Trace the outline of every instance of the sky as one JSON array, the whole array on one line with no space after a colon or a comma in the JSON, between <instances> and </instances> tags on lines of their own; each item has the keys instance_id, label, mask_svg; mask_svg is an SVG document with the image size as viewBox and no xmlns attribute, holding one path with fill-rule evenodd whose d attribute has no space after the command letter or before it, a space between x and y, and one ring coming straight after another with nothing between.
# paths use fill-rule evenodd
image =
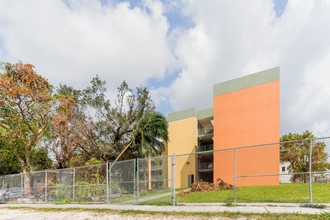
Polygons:
<instances>
[{"instance_id":1,"label":"sky","mask_svg":"<svg viewBox=\"0 0 330 220\"><path fill-rule=\"evenodd\" d=\"M113 95L115 88L125 79L131 88L146 86L150 91L158 110L164 114L189 108L205 109L212 106L213 96L212 90L214 84L274 67L280 66L281 88L281 134L311 130L316 136L330 136L330 130L330 39L330 0L256 0L252 1L240 0L180 0L176 1L136 0L132 1L110 0L0 0L0 62L13 62L33 63L38 73L45 77L54 85L61 83L84 89L96 74L107 81L109 96Z\"/></svg>"}]
</instances>

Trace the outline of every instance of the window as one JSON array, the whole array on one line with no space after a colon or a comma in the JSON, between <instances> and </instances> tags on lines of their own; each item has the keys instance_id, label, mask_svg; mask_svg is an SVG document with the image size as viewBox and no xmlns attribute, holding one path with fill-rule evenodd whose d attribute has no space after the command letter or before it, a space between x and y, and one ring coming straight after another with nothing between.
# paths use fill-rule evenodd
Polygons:
<instances>
[{"instance_id":1,"label":"window","mask_svg":"<svg viewBox=\"0 0 330 220\"><path fill-rule=\"evenodd\" d=\"M282 172L285 172L286 171L286 167L284 166L282 166Z\"/></svg>"}]
</instances>

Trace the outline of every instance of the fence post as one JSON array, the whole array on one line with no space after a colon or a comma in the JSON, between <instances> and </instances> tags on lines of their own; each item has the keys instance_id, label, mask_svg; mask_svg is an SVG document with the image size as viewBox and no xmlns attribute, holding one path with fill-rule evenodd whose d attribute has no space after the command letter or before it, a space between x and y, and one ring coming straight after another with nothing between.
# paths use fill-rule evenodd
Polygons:
<instances>
[{"instance_id":1,"label":"fence post","mask_svg":"<svg viewBox=\"0 0 330 220\"><path fill-rule=\"evenodd\" d=\"M310 149L309 164L309 189L310 201L310 205L312 205L313 201L312 186L312 152L313 148L312 139L310 139Z\"/></svg>"},{"instance_id":2,"label":"fence post","mask_svg":"<svg viewBox=\"0 0 330 220\"><path fill-rule=\"evenodd\" d=\"M46 169L45 174L45 181L44 185L45 193L45 203L49 202L48 201L48 188L47 190L48 184L48 173Z\"/></svg>"},{"instance_id":3,"label":"fence post","mask_svg":"<svg viewBox=\"0 0 330 220\"><path fill-rule=\"evenodd\" d=\"M138 158L136 162L137 168L136 178L137 182L136 188L137 194L136 202L138 205L139 201L139 160Z\"/></svg>"},{"instance_id":4,"label":"fence post","mask_svg":"<svg viewBox=\"0 0 330 220\"><path fill-rule=\"evenodd\" d=\"M23 189L23 185L24 177L22 172L21 175L21 198L23 201L23 196L24 194Z\"/></svg>"},{"instance_id":5,"label":"fence post","mask_svg":"<svg viewBox=\"0 0 330 220\"><path fill-rule=\"evenodd\" d=\"M106 165L106 203L109 204L109 163L107 160Z\"/></svg>"},{"instance_id":6,"label":"fence post","mask_svg":"<svg viewBox=\"0 0 330 220\"><path fill-rule=\"evenodd\" d=\"M135 201L137 201L136 186L136 157L133 161L134 165L133 163L133 191L135 199Z\"/></svg>"},{"instance_id":7,"label":"fence post","mask_svg":"<svg viewBox=\"0 0 330 220\"><path fill-rule=\"evenodd\" d=\"M108 173L109 177L109 203L111 203L111 197L112 191L111 187L112 181L111 169L112 167L110 161L109 164L109 175Z\"/></svg>"},{"instance_id":8,"label":"fence post","mask_svg":"<svg viewBox=\"0 0 330 220\"><path fill-rule=\"evenodd\" d=\"M236 146L234 149L234 203L236 206L236 192L237 194L236 189Z\"/></svg>"},{"instance_id":9,"label":"fence post","mask_svg":"<svg viewBox=\"0 0 330 220\"><path fill-rule=\"evenodd\" d=\"M175 198L176 196L176 192L175 188L176 182L175 176L176 178L176 161L175 154L172 154L171 159L171 205L174 206L176 205L176 200L175 202L176 198Z\"/></svg>"},{"instance_id":10,"label":"fence post","mask_svg":"<svg viewBox=\"0 0 330 220\"><path fill-rule=\"evenodd\" d=\"M73 181L72 196L72 201L74 204L75 200L75 177L76 175L75 168L73 168Z\"/></svg>"}]
</instances>

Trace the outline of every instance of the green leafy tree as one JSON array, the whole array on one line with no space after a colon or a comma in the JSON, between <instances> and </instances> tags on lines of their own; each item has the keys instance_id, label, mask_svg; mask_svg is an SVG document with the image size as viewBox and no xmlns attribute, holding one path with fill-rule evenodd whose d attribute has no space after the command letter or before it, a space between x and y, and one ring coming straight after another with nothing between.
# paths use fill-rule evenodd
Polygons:
<instances>
[{"instance_id":1,"label":"green leafy tree","mask_svg":"<svg viewBox=\"0 0 330 220\"><path fill-rule=\"evenodd\" d=\"M328 155L326 151L326 144L321 141L312 141L316 137L309 131L307 130L301 134L295 133L290 133L282 136L281 139L282 144L281 145L280 162L289 162L290 164L288 168L290 172L297 173L305 172L309 172L310 148L312 142L312 171L325 171L330 168L330 165L328 161ZM292 182L307 182L307 175L296 174L298 175L293 175Z\"/></svg>"},{"instance_id":2,"label":"green leafy tree","mask_svg":"<svg viewBox=\"0 0 330 220\"><path fill-rule=\"evenodd\" d=\"M0 175L5 175L19 173L21 172L21 169L20 164L13 150L11 145L7 144L6 140L3 136L3 129L0 128ZM43 170L48 169L52 167L52 160L49 158L47 149L43 147L37 147L39 148L34 148L31 152L31 165L34 171L35 170ZM18 152L22 157L23 159L24 157L24 152L22 151L23 152ZM23 147L19 149L23 150Z\"/></svg>"},{"instance_id":3,"label":"green leafy tree","mask_svg":"<svg viewBox=\"0 0 330 220\"><path fill-rule=\"evenodd\" d=\"M31 162L33 169L33 170L37 170L37 171L49 169L53 167L53 161L49 158L48 154L48 150L44 147L38 147L33 149L31 153Z\"/></svg>"},{"instance_id":4,"label":"green leafy tree","mask_svg":"<svg viewBox=\"0 0 330 220\"><path fill-rule=\"evenodd\" d=\"M129 156L136 158L144 157L149 156L156 156L161 154L165 149L165 144L169 141L168 134L168 124L165 117L161 113L157 112L153 112L143 117L143 118L137 126L136 131L133 135L133 141L131 146L127 148L127 152Z\"/></svg>"},{"instance_id":5,"label":"green leafy tree","mask_svg":"<svg viewBox=\"0 0 330 220\"><path fill-rule=\"evenodd\" d=\"M0 131L0 175L4 175L18 173L20 172L20 168L19 163L15 155L10 148L5 142L5 139L2 138L2 134L3 130L1 128Z\"/></svg>"},{"instance_id":6,"label":"green leafy tree","mask_svg":"<svg viewBox=\"0 0 330 220\"><path fill-rule=\"evenodd\" d=\"M20 164L14 152L13 151L11 146L5 144L4 142L0 141L0 175L5 175L19 173L21 172L21 169ZM48 169L52 167L52 160L48 157L48 153L47 149L38 147L39 148L34 148L31 152L31 165L34 171L35 170L43 170ZM24 152L19 152L20 156L21 154L24 159Z\"/></svg>"}]
</instances>

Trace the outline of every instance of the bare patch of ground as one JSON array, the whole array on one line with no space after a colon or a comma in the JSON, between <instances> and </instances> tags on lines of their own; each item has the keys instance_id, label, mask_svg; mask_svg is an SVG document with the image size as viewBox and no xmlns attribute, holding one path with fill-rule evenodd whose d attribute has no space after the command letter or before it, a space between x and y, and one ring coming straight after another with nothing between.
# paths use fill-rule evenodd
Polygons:
<instances>
[{"instance_id":1,"label":"bare patch of ground","mask_svg":"<svg viewBox=\"0 0 330 220\"><path fill-rule=\"evenodd\" d=\"M192 219L193 220L205 219L222 220L231 220L231 218L224 217L220 217L192 216L194 215L189 216L185 215L186 216L177 216L179 215L174 216L157 214L133 214L135 215L112 213L97 212L89 211L60 211L52 212L35 210L19 209L0 209L0 220L21 220L25 219L38 220L73 220L71 219L80 220L109 220L107 219L116 220L151 220L158 219L163 220L167 219L172 220Z\"/></svg>"}]
</instances>

